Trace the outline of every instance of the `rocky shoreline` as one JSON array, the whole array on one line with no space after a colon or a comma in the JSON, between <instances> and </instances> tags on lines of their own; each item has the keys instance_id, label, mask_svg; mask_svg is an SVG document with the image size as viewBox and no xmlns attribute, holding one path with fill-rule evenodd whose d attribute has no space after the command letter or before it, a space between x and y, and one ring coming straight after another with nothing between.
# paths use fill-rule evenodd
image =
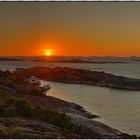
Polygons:
<instances>
[{"instance_id":1,"label":"rocky shoreline","mask_svg":"<svg viewBox=\"0 0 140 140\"><path fill-rule=\"evenodd\" d=\"M6 103L6 107L8 103L11 107L13 103L18 101L18 105L15 106L19 110L22 104L22 109L26 106L26 110L22 114L27 113L28 108L27 104L24 105L23 99L29 102L32 109L35 105L43 107L48 106L46 107L50 109L55 111L52 114L56 113L55 118L58 115L59 123L54 120L49 122L43 119L43 121L34 118L22 116L12 117L10 113L8 116L6 112L6 117L0 117L0 125L1 123L0 132L0 138L139 138L135 135L131 135L124 133L109 126L103 123L97 121L92 119L98 117L86 111L86 109L79 105L74 103L65 101L51 96L46 96L42 93L42 89L38 86L34 86L30 84L26 84L23 82L25 77L26 76L22 74L20 77L18 74L16 75L8 71L4 72L0 71L0 99L1 103L10 98L12 98L12 102L8 100ZM72 128L64 128L63 123L74 125ZM64 117L59 118L59 113ZM68 121L63 121L62 119L66 119ZM43 112L39 115L43 116ZM9 108L7 108L9 114ZM2 115L0 110L0 116ZM31 113L29 110L29 115ZM53 118L54 116L49 116ZM61 114L65 114L64 116ZM13 99L14 96L14 101ZM20 128L20 133L19 131Z\"/></svg>"},{"instance_id":2,"label":"rocky shoreline","mask_svg":"<svg viewBox=\"0 0 140 140\"><path fill-rule=\"evenodd\" d=\"M94 85L102 87L106 87L119 89L130 90L135 90L140 91L140 80L138 79L134 79L121 76L118 76L102 72L93 71L87 70L70 68L64 67L65 68L58 67L54 68L42 67L35 67L26 69L22 68L19 68L15 70L14 75L21 75L24 77L29 77L33 75L34 75L43 80L65 83L80 84L85 84Z\"/></svg>"}]
</instances>

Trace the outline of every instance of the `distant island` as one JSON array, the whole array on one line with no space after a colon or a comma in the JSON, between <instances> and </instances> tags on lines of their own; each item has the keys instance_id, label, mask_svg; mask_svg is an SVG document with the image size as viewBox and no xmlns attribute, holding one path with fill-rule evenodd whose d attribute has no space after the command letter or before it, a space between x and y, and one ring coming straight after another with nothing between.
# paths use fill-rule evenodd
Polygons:
<instances>
[{"instance_id":1,"label":"distant island","mask_svg":"<svg viewBox=\"0 0 140 140\"><path fill-rule=\"evenodd\" d=\"M68 58L51 56L49 57L44 57L33 59L32 57L32 59L29 57L25 58L27 57L22 58L22 57L15 58L1 57L0 56L0 61L26 61L37 62L41 62L56 63L80 63L95 64L105 64L112 63L110 64L125 63L123 64L128 63L130 62L122 61L110 61L112 60L108 61L97 61L92 59L92 61L90 60L86 60L78 58Z\"/></svg>"},{"instance_id":2,"label":"distant island","mask_svg":"<svg viewBox=\"0 0 140 140\"><path fill-rule=\"evenodd\" d=\"M24 61L24 60L12 58L4 58L0 57L0 61Z\"/></svg>"},{"instance_id":3,"label":"distant island","mask_svg":"<svg viewBox=\"0 0 140 140\"><path fill-rule=\"evenodd\" d=\"M140 58L132 58L129 60L136 61L140 61Z\"/></svg>"},{"instance_id":4,"label":"distant island","mask_svg":"<svg viewBox=\"0 0 140 140\"><path fill-rule=\"evenodd\" d=\"M78 59L59 59L50 58L46 59L36 59L31 61L38 62L44 62L59 63L83 63L96 64L96 63L99 64L97 63L101 64L112 63L112 64L121 63L127 63L129 62L117 61L93 61Z\"/></svg>"}]
</instances>

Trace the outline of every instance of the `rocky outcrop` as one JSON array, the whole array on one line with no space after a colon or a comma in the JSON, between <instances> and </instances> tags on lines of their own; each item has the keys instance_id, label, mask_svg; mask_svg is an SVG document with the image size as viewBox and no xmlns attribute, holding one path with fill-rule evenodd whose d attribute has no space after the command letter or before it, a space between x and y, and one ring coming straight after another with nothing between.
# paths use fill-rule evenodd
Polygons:
<instances>
[{"instance_id":1,"label":"rocky outcrop","mask_svg":"<svg viewBox=\"0 0 140 140\"><path fill-rule=\"evenodd\" d=\"M71 117L74 124L77 125L77 130L74 130L79 134L83 134L85 137L90 138L119 138L122 133L122 132L119 131L115 129L104 124L97 121L86 118L85 117L73 114L69 114L70 118Z\"/></svg>"},{"instance_id":2,"label":"rocky outcrop","mask_svg":"<svg viewBox=\"0 0 140 140\"><path fill-rule=\"evenodd\" d=\"M30 95L28 94L32 95L45 96L45 94L42 94L47 91L47 89L43 87L40 87L40 86L28 83L25 82L24 77L25 76L21 77L23 76L14 75L8 71L6 72L2 72L1 70L0 75L0 88L9 92L16 95L17 94L21 94L26 95L24 94Z\"/></svg>"},{"instance_id":3,"label":"rocky outcrop","mask_svg":"<svg viewBox=\"0 0 140 140\"><path fill-rule=\"evenodd\" d=\"M138 79L127 78L122 76L117 76L110 74L102 72L93 71L87 70L78 69L68 68L62 68L58 67L54 68L40 67L33 67L35 68L21 69L16 69L16 70L14 74L19 76L20 75L27 77L34 75L43 80L53 81L58 82L66 83L81 84L87 84L99 86L104 87L115 88L119 89L132 90L136 90L140 91L140 80Z\"/></svg>"}]
</instances>

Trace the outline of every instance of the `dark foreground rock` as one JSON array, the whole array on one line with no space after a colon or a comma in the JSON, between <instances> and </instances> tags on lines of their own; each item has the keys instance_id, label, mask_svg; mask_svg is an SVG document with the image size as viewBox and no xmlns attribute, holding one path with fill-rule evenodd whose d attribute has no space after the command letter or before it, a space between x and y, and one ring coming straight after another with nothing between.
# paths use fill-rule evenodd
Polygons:
<instances>
[{"instance_id":1,"label":"dark foreground rock","mask_svg":"<svg viewBox=\"0 0 140 140\"><path fill-rule=\"evenodd\" d=\"M44 139L57 138L61 139L66 138L80 138L80 135L77 134L73 132L67 131L64 130L60 128L55 126L48 123L43 122L29 119L20 117L15 117L17 118L1 118L0 121L0 138L8 138L13 139L18 138L27 139ZM5 131L5 133L2 132Z\"/></svg>"},{"instance_id":2,"label":"dark foreground rock","mask_svg":"<svg viewBox=\"0 0 140 140\"><path fill-rule=\"evenodd\" d=\"M0 138L41 138L39 139L46 138L72 138L76 139L83 138L85 139L90 138L134 138L134 135L130 135L122 132L102 123L91 119L81 113L76 111L76 109L74 109L72 104L74 104L75 103L70 103L56 98L47 96L45 97L40 97L38 101L36 96L26 95L24 96L15 96L18 98L25 98L32 102L34 104L40 104L44 106L46 105L54 109L55 110L65 113L69 117L70 117L71 121L74 125L75 126L71 129L64 129L61 127L56 126L53 124L38 120L25 117L12 117L0 118ZM65 105L67 106L62 106ZM61 105L61 110L60 108ZM70 110L72 109L73 111ZM54 116L49 116L52 117ZM63 124L63 119L62 122Z\"/></svg>"},{"instance_id":3,"label":"dark foreground rock","mask_svg":"<svg viewBox=\"0 0 140 140\"><path fill-rule=\"evenodd\" d=\"M119 89L132 90L136 90L140 91L140 80L138 79L127 78L122 76L117 76L110 74L102 72L99 72L87 70L78 69L68 68L62 68L58 67L54 68L42 67L33 67L35 68L22 69L24 68L18 69L17 68L14 74L18 76L29 77L33 75L34 75L43 80L66 83L81 84L86 84L99 86L104 87L115 88Z\"/></svg>"},{"instance_id":4,"label":"dark foreground rock","mask_svg":"<svg viewBox=\"0 0 140 140\"><path fill-rule=\"evenodd\" d=\"M23 97L26 98L33 102L35 104L46 104L50 107L57 110L58 111L66 113L71 119L72 122L75 126L73 130L71 131L74 132L80 138L132 138L133 140L134 136L137 138L137 136L135 135L131 135L126 133L124 133L105 124L98 121L91 119L97 117L99 117L88 112L81 106L77 104L69 102L56 98L52 96L40 97L39 98L34 96L28 95L30 96L26 95Z\"/></svg>"}]
</instances>

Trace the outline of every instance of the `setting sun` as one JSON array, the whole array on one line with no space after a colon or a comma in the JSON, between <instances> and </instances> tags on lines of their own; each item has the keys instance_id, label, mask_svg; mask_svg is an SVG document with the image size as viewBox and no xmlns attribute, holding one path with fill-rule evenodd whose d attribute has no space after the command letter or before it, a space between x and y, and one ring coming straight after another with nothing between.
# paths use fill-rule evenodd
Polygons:
<instances>
[{"instance_id":1,"label":"setting sun","mask_svg":"<svg viewBox=\"0 0 140 140\"><path fill-rule=\"evenodd\" d=\"M52 54L52 50L45 50L45 55L47 56L51 56Z\"/></svg>"}]
</instances>

